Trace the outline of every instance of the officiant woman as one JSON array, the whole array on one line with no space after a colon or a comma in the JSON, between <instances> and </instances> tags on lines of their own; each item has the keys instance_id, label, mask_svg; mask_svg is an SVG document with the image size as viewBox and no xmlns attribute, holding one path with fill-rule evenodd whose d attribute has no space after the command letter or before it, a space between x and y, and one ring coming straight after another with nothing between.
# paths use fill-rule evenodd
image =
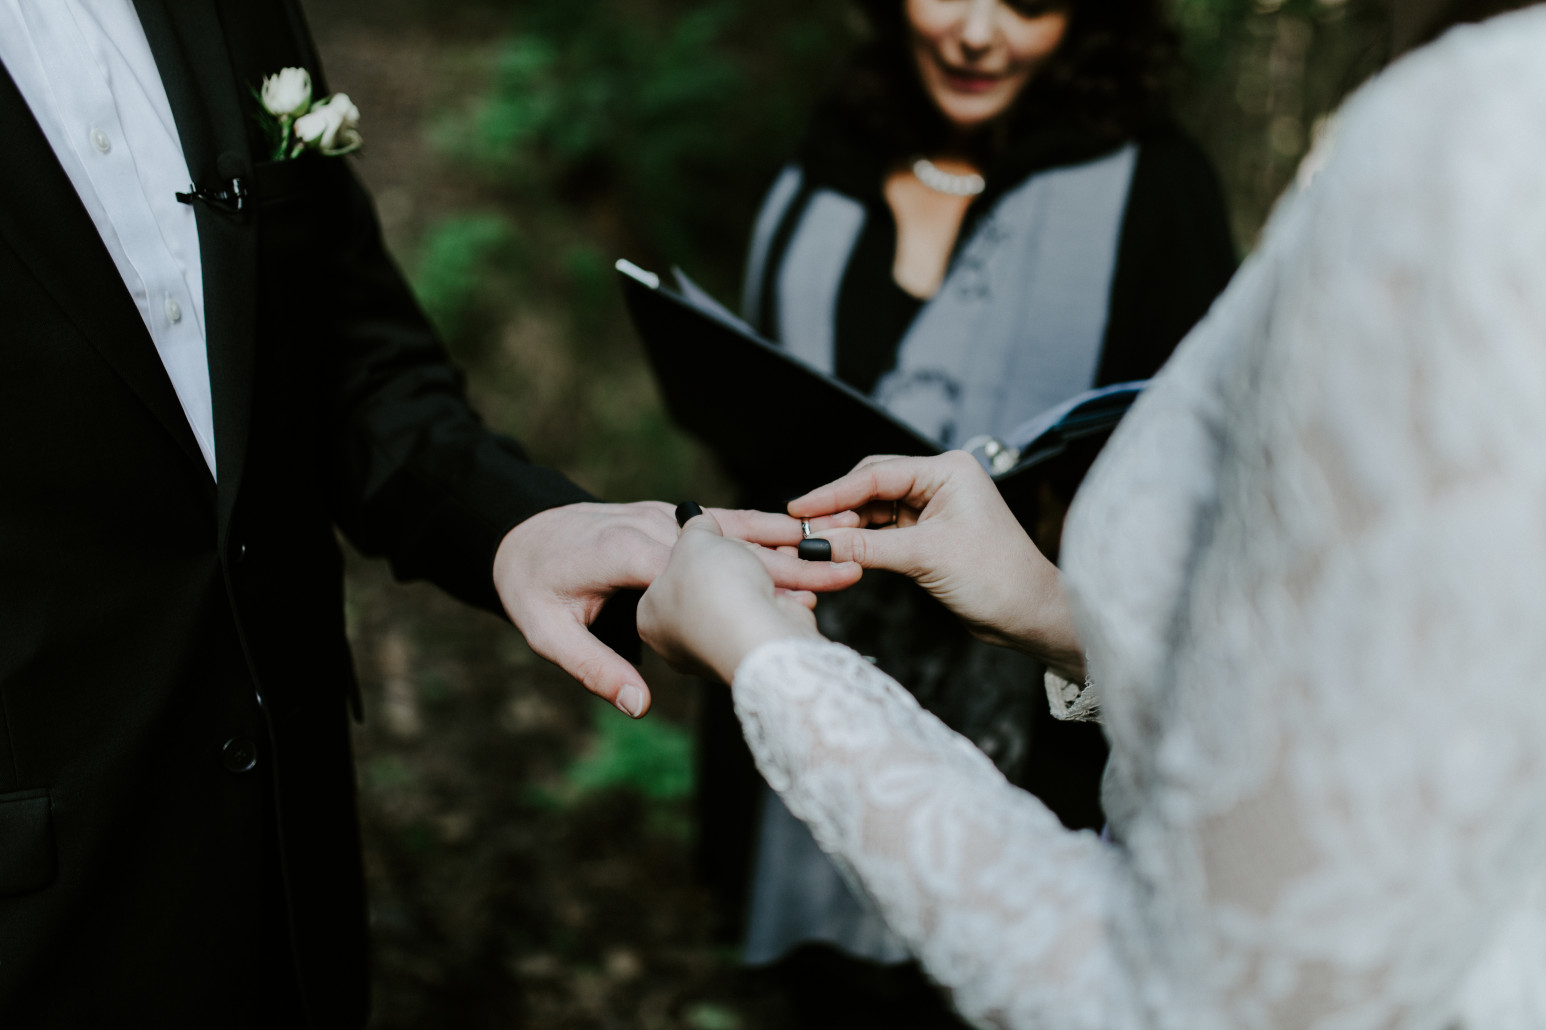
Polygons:
<instances>
[{"instance_id":1,"label":"officiant woman","mask_svg":"<svg viewBox=\"0 0 1546 1030\"><path fill-rule=\"evenodd\" d=\"M745 278L744 315L767 337L874 398L925 435L957 447L982 433L1000 437L1037 412L1090 387L1151 376L1235 270L1234 252L1217 178L1205 155L1167 118L1164 95L1174 49L1157 0L863 0L870 35L813 117L803 144L772 185L754 227ZM846 887L804 828L757 777L724 694L711 692L704 717L703 865L733 910L746 912L745 960L776 969L805 1025L855 1025L890 1012L897 1025L953 1025L897 939ZM946 722L981 746L1013 783L1038 793L1070 827L1100 827L1098 786L1106 745L1094 727L1055 723L1032 684L1041 678L1030 658L974 642L946 612L906 580L875 572L854 590L821 604L822 631L872 656ZM1034 535L1055 556L1064 510L1087 460L1068 464L1045 485ZM739 474L750 502L779 507L802 483L774 498L752 469Z\"/></svg>"}]
</instances>

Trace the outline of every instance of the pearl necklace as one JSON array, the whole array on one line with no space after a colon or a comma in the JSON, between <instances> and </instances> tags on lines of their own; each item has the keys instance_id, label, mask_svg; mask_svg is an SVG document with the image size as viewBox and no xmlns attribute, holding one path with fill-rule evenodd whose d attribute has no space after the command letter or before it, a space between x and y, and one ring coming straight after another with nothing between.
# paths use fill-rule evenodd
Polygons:
<instances>
[{"instance_id":1,"label":"pearl necklace","mask_svg":"<svg viewBox=\"0 0 1546 1030\"><path fill-rule=\"evenodd\" d=\"M984 178L977 173L955 174L942 170L925 157L919 157L912 163L912 171L916 178L926 187L937 192L953 196L964 197L975 196L984 192L986 184Z\"/></svg>"}]
</instances>

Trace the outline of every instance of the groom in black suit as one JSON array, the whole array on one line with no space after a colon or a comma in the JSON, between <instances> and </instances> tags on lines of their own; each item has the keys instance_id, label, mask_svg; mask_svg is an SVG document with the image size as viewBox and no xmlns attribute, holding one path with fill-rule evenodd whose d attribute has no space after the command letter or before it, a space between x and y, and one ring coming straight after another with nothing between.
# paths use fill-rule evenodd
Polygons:
<instances>
[{"instance_id":1,"label":"groom in black suit","mask_svg":"<svg viewBox=\"0 0 1546 1030\"><path fill-rule=\"evenodd\" d=\"M163 300L133 295L124 267L9 68L0 83L0 591L0 1026L360 1027L367 1012L365 915L347 719L358 698L344 635L337 525L362 551L388 556L399 576L427 578L468 602L509 616L537 650L633 716L649 705L639 673L586 630L615 589L644 585L661 566L676 529L662 505L601 506L555 472L528 463L517 444L486 430L465 403L460 381L382 246L370 201L342 157L269 162L251 89L283 67L307 68L321 97L323 76L295 0L79 0L25 0L0 14L37 27L48 9L143 27L193 185L213 447L190 428L189 405L152 337ZM49 74L46 26L36 30L33 86ZM91 129L90 142L105 156L126 143ZM163 313L174 324L188 317L169 295Z\"/></svg>"}]
</instances>

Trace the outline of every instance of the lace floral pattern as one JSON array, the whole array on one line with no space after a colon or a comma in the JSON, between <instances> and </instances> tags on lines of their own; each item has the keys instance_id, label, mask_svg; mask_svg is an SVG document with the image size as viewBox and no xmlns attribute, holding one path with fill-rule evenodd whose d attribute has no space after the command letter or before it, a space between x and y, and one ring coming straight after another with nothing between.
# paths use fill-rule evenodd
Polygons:
<instances>
[{"instance_id":1,"label":"lace floral pattern","mask_svg":"<svg viewBox=\"0 0 1546 1030\"><path fill-rule=\"evenodd\" d=\"M1071 721L1100 722L1100 697L1092 682L1076 683L1063 677L1050 669L1044 672L1044 685L1052 716L1061 721Z\"/></svg>"},{"instance_id":2,"label":"lace floral pattern","mask_svg":"<svg viewBox=\"0 0 1546 1030\"><path fill-rule=\"evenodd\" d=\"M1546 1027L1546 425L1546 62L1546 10L1535 9L1458 31L1392 68L1346 105L1336 145L1311 183L1279 206L1258 253L1129 417L1076 499L1064 550L1066 576L1113 750L1107 794L1116 845L1067 830L876 669L839 645L781 641L751 654L736 673L735 699L761 769L979 1026L1066 1030L1442 1029L1505 1030Z\"/></svg>"}]
</instances>

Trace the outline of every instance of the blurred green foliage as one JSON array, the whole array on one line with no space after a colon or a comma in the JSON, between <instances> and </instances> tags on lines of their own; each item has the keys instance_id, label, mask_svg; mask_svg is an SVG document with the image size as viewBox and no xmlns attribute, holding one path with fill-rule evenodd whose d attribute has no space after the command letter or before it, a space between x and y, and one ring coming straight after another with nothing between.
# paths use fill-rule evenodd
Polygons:
<instances>
[{"instance_id":1,"label":"blurred green foliage","mask_svg":"<svg viewBox=\"0 0 1546 1030\"><path fill-rule=\"evenodd\" d=\"M1312 144L1325 117L1353 88L1378 69L1388 55L1385 0L1172 0L1173 17L1181 34L1188 73L1176 104L1182 119L1202 141L1218 165L1230 201L1237 237L1249 250L1272 205L1289 182L1303 155Z\"/></svg>"},{"instance_id":2,"label":"blurred green foliage","mask_svg":"<svg viewBox=\"0 0 1546 1030\"><path fill-rule=\"evenodd\" d=\"M461 111L438 113L429 134L436 148L473 182L490 211L444 214L421 234L411 280L459 360L489 392L477 398L493 424L512 430L537 455L610 499L689 495L695 483L705 500L729 500L702 483L715 478L709 458L666 420L619 301L612 264L622 255L659 270L679 263L721 296L734 297L743 249L761 192L797 142L807 112L854 38L847 6L824 0L789 0L772 8L742 0L528 0L511 13L508 35L491 51L483 94Z\"/></svg>"},{"instance_id":3,"label":"blurred green foliage","mask_svg":"<svg viewBox=\"0 0 1546 1030\"><path fill-rule=\"evenodd\" d=\"M376 757L364 765L362 774L365 781L371 788L387 791L404 789L414 784L417 778L416 772L400 755L388 754Z\"/></svg>"},{"instance_id":4,"label":"blurred green foliage","mask_svg":"<svg viewBox=\"0 0 1546 1030\"><path fill-rule=\"evenodd\" d=\"M413 278L416 293L425 310L446 338L458 341L467 338L474 313L490 308L486 295L492 282L484 270L512 252L515 234L509 221L497 213L482 213L451 216L435 224L421 245L418 263Z\"/></svg>"},{"instance_id":5,"label":"blurred green foliage","mask_svg":"<svg viewBox=\"0 0 1546 1030\"><path fill-rule=\"evenodd\" d=\"M700 1002L689 1006L684 1010L683 1017L686 1024L692 1030L738 1030L743 1024L742 1018L732 1009L724 1005L705 1002Z\"/></svg>"},{"instance_id":6,"label":"blurred green foliage","mask_svg":"<svg viewBox=\"0 0 1546 1030\"><path fill-rule=\"evenodd\" d=\"M684 730L660 720L629 720L598 706L594 720L595 740L589 752L570 766L565 777L567 789L580 796L608 789L623 788L655 801L677 800L691 794L694 782L691 738Z\"/></svg>"},{"instance_id":7,"label":"blurred green foliage","mask_svg":"<svg viewBox=\"0 0 1546 1030\"><path fill-rule=\"evenodd\" d=\"M1351 14L1359 18L1368 5L1356 0L1171 0L1172 17L1183 41L1185 54L1192 67L1206 76L1212 76L1225 69L1238 52L1242 39L1283 18L1298 19L1321 24L1339 23Z\"/></svg>"},{"instance_id":8,"label":"blurred green foliage","mask_svg":"<svg viewBox=\"0 0 1546 1030\"><path fill-rule=\"evenodd\" d=\"M744 0L667 0L533 0L523 5L496 62L489 93L469 118L444 130L441 144L518 196L555 202L570 215L613 218L618 241L645 251L645 256L719 271L727 256L738 258L757 196L755 184L769 180L799 135L807 108L853 38L843 4L789 0L774 9Z\"/></svg>"}]
</instances>

